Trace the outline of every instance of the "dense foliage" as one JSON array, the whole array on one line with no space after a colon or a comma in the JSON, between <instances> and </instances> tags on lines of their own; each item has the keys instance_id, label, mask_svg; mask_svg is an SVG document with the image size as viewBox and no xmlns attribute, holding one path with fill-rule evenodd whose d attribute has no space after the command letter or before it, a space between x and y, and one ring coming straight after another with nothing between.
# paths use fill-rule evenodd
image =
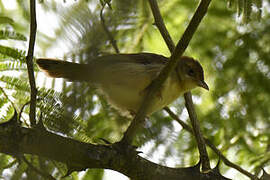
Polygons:
<instances>
[{"instance_id":1,"label":"dense foliage","mask_svg":"<svg viewBox=\"0 0 270 180\"><path fill-rule=\"evenodd\" d=\"M266 1L231 0L227 1L213 1L207 15L192 40L185 54L196 58L201 62L205 70L206 80L210 86L210 91L194 90L193 95L203 134L213 142L227 158L250 172L257 174L261 172L261 167L269 171L270 153L269 125L270 117L270 22L270 4ZM54 27L50 27L50 22L40 22L37 16L38 28L35 56L57 57L80 63L87 63L95 56L115 52L108 35L104 30L104 23L114 38L121 53L142 52L152 52L169 56L170 54L159 32L153 23L154 21L147 1L141 0L113 0L110 5L102 1L81 0L73 2L40 1L36 6L45 14L50 14L59 23ZM118 112L110 107L102 96L86 83L71 83L59 80L45 79L36 67L38 86L38 100L37 104L38 116L42 114L45 127L51 131L59 134L86 142L104 143L100 138L113 142L118 141L130 122L127 118L120 116ZM18 112L22 111L21 123L25 126L29 126L28 118L29 108L28 104L23 108L30 100L30 88L28 84L25 56L28 46L27 42L29 33L29 6L27 2L18 0L14 9L7 8L4 1L0 1L0 122L5 122L11 117L15 108ZM193 136L181 128L179 124L170 117L163 110L151 116L143 129L137 135L135 144L143 150L143 156L160 164L178 167L190 166L198 162L198 150ZM164 21L174 41L178 41L196 8L198 1L182 0L158 0ZM43 179L25 163L5 154L0 154L0 176L12 179ZM27 156L28 160L35 166L58 178L66 173L66 165L40 157ZM180 98L170 106L185 122L189 122L183 98ZM221 173L228 177L247 180L245 176L221 163ZM88 170L80 179L102 179L103 170ZM209 149L210 158L213 166L217 163L219 157ZM68 179L78 179L78 173L73 173ZM104 5L103 16L105 21L101 21L100 12ZM53 32L48 35L47 31Z\"/></svg>"}]
</instances>

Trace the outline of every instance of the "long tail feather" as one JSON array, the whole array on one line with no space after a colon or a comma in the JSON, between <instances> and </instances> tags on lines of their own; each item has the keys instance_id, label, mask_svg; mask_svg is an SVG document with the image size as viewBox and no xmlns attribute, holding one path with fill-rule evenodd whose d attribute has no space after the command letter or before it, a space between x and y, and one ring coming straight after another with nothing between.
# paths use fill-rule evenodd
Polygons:
<instances>
[{"instance_id":1,"label":"long tail feather","mask_svg":"<svg viewBox=\"0 0 270 180\"><path fill-rule=\"evenodd\" d=\"M36 61L40 69L45 72L48 76L55 78L63 78L67 79L71 81L87 81L91 78L89 78L90 66L89 66L85 64L80 64L64 61L53 59L52 59L41 58Z\"/></svg>"}]
</instances>

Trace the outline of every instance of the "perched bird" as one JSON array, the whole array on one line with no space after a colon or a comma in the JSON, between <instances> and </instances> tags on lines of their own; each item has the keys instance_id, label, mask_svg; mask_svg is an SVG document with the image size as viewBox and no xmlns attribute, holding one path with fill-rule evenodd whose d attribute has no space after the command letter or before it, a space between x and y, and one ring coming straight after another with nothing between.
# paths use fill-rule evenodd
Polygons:
<instances>
[{"instance_id":1,"label":"perched bird","mask_svg":"<svg viewBox=\"0 0 270 180\"><path fill-rule=\"evenodd\" d=\"M41 70L45 72L49 76L55 78L64 78L71 81L86 81L93 85L103 93L112 106L118 109L124 114L128 112L135 113L137 112L146 94L146 91L153 79L155 79L168 61L168 58L160 55L149 53L140 53L136 54L115 54L98 57L94 59L88 64L79 64L53 59L41 58L36 61ZM183 56L179 61L174 71L170 73L170 74L162 86L160 91L153 101L152 105L148 109L146 115L149 115L161 109L172 102L184 93L196 87L200 87L209 90L208 86L205 82L203 69L199 62L190 57Z\"/></svg>"}]
</instances>

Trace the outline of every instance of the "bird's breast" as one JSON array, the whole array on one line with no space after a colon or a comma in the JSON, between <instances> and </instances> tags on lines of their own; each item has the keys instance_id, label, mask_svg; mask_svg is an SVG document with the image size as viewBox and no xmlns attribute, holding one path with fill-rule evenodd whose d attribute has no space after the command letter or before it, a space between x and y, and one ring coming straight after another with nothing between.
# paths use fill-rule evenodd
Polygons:
<instances>
[{"instance_id":1,"label":"bird's breast","mask_svg":"<svg viewBox=\"0 0 270 180\"><path fill-rule=\"evenodd\" d=\"M162 86L160 92L156 93L158 94L154 96L153 102L147 113L147 114L151 114L156 111L159 110L168 105L178 98L180 95L184 93L184 91L181 85L178 80L170 76L169 76L165 82Z\"/></svg>"},{"instance_id":2,"label":"bird's breast","mask_svg":"<svg viewBox=\"0 0 270 180\"><path fill-rule=\"evenodd\" d=\"M126 83L120 84L122 83L114 84L115 83L108 84L100 88L105 96L106 96L110 104L117 109L119 109L122 114L125 115L129 114L128 112L136 113L140 107L144 99L147 92L147 88L151 82L149 78L147 81L142 82L137 82L135 81L131 83L129 82L130 86L127 86ZM179 81L173 78L169 77L162 86L158 93L154 97L150 106L148 109L146 114L149 115L156 111L161 109L165 106L169 104L179 97L183 92L179 83ZM128 80L132 82L132 79Z\"/></svg>"}]
</instances>

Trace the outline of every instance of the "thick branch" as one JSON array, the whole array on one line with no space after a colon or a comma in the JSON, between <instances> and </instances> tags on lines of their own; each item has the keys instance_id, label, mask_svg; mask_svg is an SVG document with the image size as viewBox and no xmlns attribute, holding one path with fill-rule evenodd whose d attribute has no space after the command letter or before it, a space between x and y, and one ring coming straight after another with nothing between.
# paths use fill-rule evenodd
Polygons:
<instances>
[{"instance_id":1,"label":"thick branch","mask_svg":"<svg viewBox=\"0 0 270 180\"><path fill-rule=\"evenodd\" d=\"M166 68L170 69L174 68L177 62L177 57L179 60L179 57L183 54L200 23L202 19L205 15L206 13L211 0L202 0L200 4L190 22L188 26L177 45L174 51L173 51L174 47L173 41L172 41L160 14L160 13L156 0L149 0L150 5L155 19L156 24L162 35L168 47L172 53L171 59L168 65L164 68L164 72ZM185 99L186 103L186 107L188 111L193 128L195 132L195 137L197 142L201 160L202 160L202 168L205 172L206 171L210 169L210 164L205 144L202 134L200 130L199 122L193 105L191 93L189 92L184 94Z\"/></svg>"},{"instance_id":2,"label":"thick branch","mask_svg":"<svg viewBox=\"0 0 270 180\"><path fill-rule=\"evenodd\" d=\"M36 20L36 13L35 0L30 0L30 37L28 51L26 59L28 74L31 91L30 109L30 113L29 116L31 125L35 125L36 123L36 117L35 119L36 111L36 100L37 92L35 80L34 75L33 62L34 44L35 46L36 31L37 27Z\"/></svg>"},{"instance_id":3,"label":"thick branch","mask_svg":"<svg viewBox=\"0 0 270 180\"><path fill-rule=\"evenodd\" d=\"M199 179L203 180L216 179L225 180L226 178L222 177L219 173L212 171L206 174L204 173L200 173L199 166L184 168L171 168L158 165L147 160L141 157L136 153L121 153L113 148L113 146L101 145L95 145L81 142L54 134L43 129L32 129L15 126L9 123L0 124L0 151L7 154L20 155L27 154L36 155L65 163L68 167L69 171L83 170L89 168L94 168L111 169L122 173L135 180L165 180L163 179L172 180L190 180Z\"/></svg>"}]
</instances>

